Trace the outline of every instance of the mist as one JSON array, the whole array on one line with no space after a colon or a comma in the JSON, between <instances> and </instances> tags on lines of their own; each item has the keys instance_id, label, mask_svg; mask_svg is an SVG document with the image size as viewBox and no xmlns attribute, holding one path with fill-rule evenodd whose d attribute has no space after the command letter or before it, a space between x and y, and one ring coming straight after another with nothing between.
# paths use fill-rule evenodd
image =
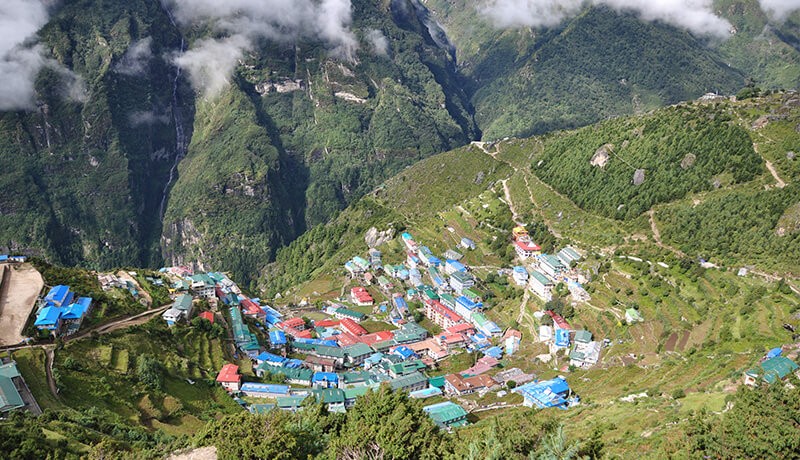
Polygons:
<instances>
[{"instance_id":1,"label":"mist","mask_svg":"<svg viewBox=\"0 0 800 460\"><path fill-rule=\"evenodd\" d=\"M607 6L619 12L631 12L646 21L660 21L687 30L695 35L712 37L724 39L729 36L732 25L726 20L716 15L713 9L712 0L490 0L484 6L479 8L482 13L491 19L496 26L501 28L520 27L545 27L557 25L566 18L577 15L586 5ZM782 2L782 0L760 0L764 2Z\"/></svg>"},{"instance_id":2,"label":"mist","mask_svg":"<svg viewBox=\"0 0 800 460\"><path fill-rule=\"evenodd\" d=\"M227 85L239 59L248 51L254 49L257 40L266 39L285 43L303 39L313 39L322 41L328 49L330 55L345 60L353 60L358 43L350 28L352 17L352 6L350 0L170 0L169 5L178 22L184 26L209 26L224 38L200 40L184 53L175 57L174 62L186 70L195 88L207 97L214 97Z\"/></svg>"},{"instance_id":3,"label":"mist","mask_svg":"<svg viewBox=\"0 0 800 460\"><path fill-rule=\"evenodd\" d=\"M789 15L795 11L800 10L800 0L759 0L760 6L767 14L770 19L777 22L783 22L787 19Z\"/></svg>"},{"instance_id":4,"label":"mist","mask_svg":"<svg viewBox=\"0 0 800 460\"><path fill-rule=\"evenodd\" d=\"M137 76L144 75L148 67L149 61L152 57L152 37L146 37L131 44L126 52L115 66L115 71L122 74L130 76Z\"/></svg>"}]
</instances>

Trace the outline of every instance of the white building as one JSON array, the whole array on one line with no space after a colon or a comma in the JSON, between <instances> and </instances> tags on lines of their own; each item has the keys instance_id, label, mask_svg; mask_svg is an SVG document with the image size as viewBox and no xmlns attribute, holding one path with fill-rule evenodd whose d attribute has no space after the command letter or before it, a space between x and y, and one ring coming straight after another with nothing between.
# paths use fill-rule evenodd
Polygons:
<instances>
[{"instance_id":1,"label":"white building","mask_svg":"<svg viewBox=\"0 0 800 460\"><path fill-rule=\"evenodd\" d=\"M532 270L528 285L532 292L533 292L538 296L545 301L549 301L552 300L552 291L554 286L553 282L537 270Z\"/></svg>"}]
</instances>

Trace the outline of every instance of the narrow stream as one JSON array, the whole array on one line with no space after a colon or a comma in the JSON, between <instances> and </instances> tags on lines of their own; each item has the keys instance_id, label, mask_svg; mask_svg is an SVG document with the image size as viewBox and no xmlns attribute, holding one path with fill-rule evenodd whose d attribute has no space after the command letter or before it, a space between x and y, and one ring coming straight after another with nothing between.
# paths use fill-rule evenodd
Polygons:
<instances>
[{"instance_id":1,"label":"narrow stream","mask_svg":"<svg viewBox=\"0 0 800 460\"><path fill-rule=\"evenodd\" d=\"M162 197L159 210L159 215L162 222L164 218L166 202L169 190L175 178L179 162L185 157L187 148L182 111L178 99L178 87L182 71L181 67L175 66L175 76L173 80L172 97L172 113L176 134L176 149L174 162L170 170L169 177L162 191ZM165 11L172 25L178 30L178 27L172 13L166 5L162 3L162 7ZM185 51L185 40L181 35L180 49L181 53Z\"/></svg>"}]
</instances>

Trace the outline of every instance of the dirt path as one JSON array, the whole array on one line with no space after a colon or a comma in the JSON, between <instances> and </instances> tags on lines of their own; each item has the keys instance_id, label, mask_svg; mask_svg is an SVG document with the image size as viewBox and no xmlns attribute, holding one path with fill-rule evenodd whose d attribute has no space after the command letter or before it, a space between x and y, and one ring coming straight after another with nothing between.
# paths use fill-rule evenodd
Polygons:
<instances>
[{"instance_id":1,"label":"dirt path","mask_svg":"<svg viewBox=\"0 0 800 460\"><path fill-rule=\"evenodd\" d=\"M766 166L767 168L774 178L776 182L776 186L779 188L784 188L787 184L779 177L777 172L773 165L770 161L766 161Z\"/></svg>"},{"instance_id":2,"label":"dirt path","mask_svg":"<svg viewBox=\"0 0 800 460\"><path fill-rule=\"evenodd\" d=\"M114 331L136 325L144 324L152 318L166 310L171 304L151 309L133 316L129 317L106 324L96 328L87 330L75 335L65 338L65 341L79 340L88 336L95 332L101 335L110 333Z\"/></svg>"},{"instance_id":3,"label":"dirt path","mask_svg":"<svg viewBox=\"0 0 800 460\"><path fill-rule=\"evenodd\" d=\"M0 346L20 343L23 339L22 330L36 302L38 296L44 286L44 282L40 273L28 263L21 265L6 265L2 285L0 289Z\"/></svg>"},{"instance_id":4,"label":"dirt path","mask_svg":"<svg viewBox=\"0 0 800 460\"><path fill-rule=\"evenodd\" d=\"M143 289L137 280L125 271L120 271L115 275L122 280L127 281L131 283L135 286L137 291L140 296L146 300L148 306L152 305L152 299L150 295L147 291Z\"/></svg>"},{"instance_id":5,"label":"dirt path","mask_svg":"<svg viewBox=\"0 0 800 460\"><path fill-rule=\"evenodd\" d=\"M54 347L44 347L45 351L45 367L47 380L50 390L54 397L58 398L58 389L56 385L55 381L53 377L53 372L54 354L55 350Z\"/></svg>"},{"instance_id":6,"label":"dirt path","mask_svg":"<svg viewBox=\"0 0 800 460\"><path fill-rule=\"evenodd\" d=\"M479 148L485 153L490 156L496 159L497 152L492 152L490 153L486 148L486 144L485 142L477 141L472 141L471 144Z\"/></svg>"},{"instance_id":7,"label":"dirt path","mask_svg":"<svg viewBox=\"0 0 800 460\"><path fill-rule=\"evenodd\" d=\"M678 249L666 244L662 241L660 232L655 221L654 214L654 210L650 209L647 213L652 233L655 241L658 246L668 250L679 256L684 258L687 257L685 253Z\"/></svg>"},{"instance_id":8,"label":"dirt path","mask_svg":"<svg viewBox=\"0 0 800 460\"><path fill-rule=\"evenodd\" d=\"M508 186L508 179L504 179L500 181L503 187L505 199L503 200L508 206L512 214L512 218L517 225L523 225L520 221L520 216L516 210L512 200L510 190Z\"/></svg>"}]
</instances>

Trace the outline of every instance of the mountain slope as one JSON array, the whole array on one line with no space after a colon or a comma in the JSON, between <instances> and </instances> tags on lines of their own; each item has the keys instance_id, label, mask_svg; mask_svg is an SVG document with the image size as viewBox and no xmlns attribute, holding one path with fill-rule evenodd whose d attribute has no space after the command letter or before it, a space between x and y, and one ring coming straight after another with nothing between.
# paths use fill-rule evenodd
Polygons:
<instances>
[{"instance_id":1,"label":"mountain slope","mask_svg":"<svg viewBox=\"0 0 800 460\"><path fill-rule=\"evenodd\" d=\"M511 135L522 136L581 126L609 117L640 112L664 105L695 98L707 92L734 93L749 78L768 88L796 88L800 82L800 53L790 45L794 40L792 18L784 25L768 24L766 16L755 0L718 2L717 9L739 31L729 39L718 44L699 39L677 28L656 22L642 22L632 15L617 13L608 8L592 7L550 29L498 29L479 13L474 4L460 0L434 0L428 3L435 17L443 26L458 52L459 69L474 81L472 101L476 109L476 119L486 139L496 139Z\"/></svg>"}]
</instances>

